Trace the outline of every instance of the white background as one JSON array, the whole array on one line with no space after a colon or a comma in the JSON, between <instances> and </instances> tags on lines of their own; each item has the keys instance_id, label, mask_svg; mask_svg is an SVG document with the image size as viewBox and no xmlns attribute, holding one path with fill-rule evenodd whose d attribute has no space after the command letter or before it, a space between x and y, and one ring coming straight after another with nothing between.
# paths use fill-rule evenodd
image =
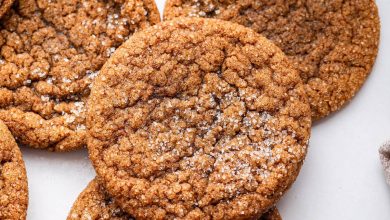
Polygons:
<instances>
[{"instance_id":1,"label":"white background","mask_svg":"<svg viewBox=\"0 0 390 220\"><path fill-rule=\"evenodd\" d=\"M321 121L314 124L312 134L309 153L300 175L290 191L283 198L278 205L284 220L317 220L342 219L367 220L371 219L380 220L390 220L390 187L386 185L378 156L378 148L385 141L390 138L390 0L377 0L380 12L382 25L380 50L374 70L364 86L350 104L340 111ZM61 154L23 148L24 157L28 172L30 196L28 219L37 220L48 220L65 219L74 201L78 195L95 175L87 156L86 150L69 153ZM162 14L164 0L156 0Z\"/></svg>"}]
</instances>

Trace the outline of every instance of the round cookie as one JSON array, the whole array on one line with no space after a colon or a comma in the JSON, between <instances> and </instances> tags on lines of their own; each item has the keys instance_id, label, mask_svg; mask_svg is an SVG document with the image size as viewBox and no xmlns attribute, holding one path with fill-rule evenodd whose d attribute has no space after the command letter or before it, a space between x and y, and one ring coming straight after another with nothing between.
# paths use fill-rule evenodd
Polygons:
<instances>
[{"instance_id":1,"label":"round cookie","mask_svg":"<svg viewBox=\"0 0 390 220\"><path fill-rule=\"evenodd\" d=\"M2 18L4 14L8 11L14 2L16 0L0 0L0 18Z\"/></svg>"},{"instance_id":2,"label":"round cookie","mask_svg":"<svg viewBox=\"0 0 390 220\"><path fill-rule=\"evenodd\" d=\"M258 0L254 1L248 0L167 0L164 13L165 20L183 16L217 18L238 23L251 28L260 33L275 43L292 61L300 69L300 74L305 84L306 90L311 106L313 119L319 119L339 109L357 93L371 71L378 51L380 28L378 12L374 0L329 0L325 1L313 0Z\"/></svg>"},{"instance_id":3,"label":"round cookie","mask_svg":"<svg viewBox=\"0 0 390 220\"><path fill-rule=\"evenodd\" d=\"M92 82L105 62L115 50L119 46L136 31L159 22L159 13L153 0L19 0L15 6L3 19L0 25L0 117L7 125L18 141L31 147L56 151L67 151L79 148L86 145L85 116L85 102L89 95Z\"/></svg>"},{"instance_id":4,"label":"round cookie","mask_svg":"<svg viewBox=\"0 0 390 220\"><path fill-rule=\"evenodd\" d=\"M184 18L158 24L134 35L119 48L103 67L92 88L87 110L88 144L90 158L105 188L125 211L138 219L169 219L173 218L200 219L251 219L259 217L272 207L295 180L306 154L311 124L310 109L299 74L279 48L250 29L237 24L215 19Z\"/></svg>"},{"instance_id":5,"label":"round cookie","mask_svg":"<svg viewBox=\"0 0 390 220\"><path fill-rule=\"evenodd\" d=\"M79 195L72 208L66 220L133 220L134 218L124 212L115 204L113 199L109 196L102 186L99 184L97 179L93 179L88 185L86 189ZM282 220L276 208L273 208L261 217L260 220Z\"/></svg>"},{"instance_id":6,"label":"round cookie","mask_svg":"<svg viewBox=\"0 0 390 220\"><path fill-rule=\"evenodd\" d=\"M0 121L0 192L0 219L4 219L17 220L26 219L28 202L28 187L25 167L21 152L12 135L4 123Z\"/></svg>"}]
</instances>

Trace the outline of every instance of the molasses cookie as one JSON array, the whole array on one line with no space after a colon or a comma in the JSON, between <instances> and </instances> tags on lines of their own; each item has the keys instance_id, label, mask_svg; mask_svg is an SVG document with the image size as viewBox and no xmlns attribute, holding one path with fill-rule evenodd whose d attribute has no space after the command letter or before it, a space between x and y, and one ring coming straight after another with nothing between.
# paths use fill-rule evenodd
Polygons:
<instances>
[{"instance_id":1,"label":"molasses cookie","mask_svg":"<svg viewBox=\"0 0 390 220\"><path fill-rule=\"evenodd\" d=\"M98 182L95 178L94 180L90 182L86 189L80 194L73 206L71 210L67 219L70 220L133 220L134 218L124 212L115 204L113 199L108 195L104 189ZM260 220L282 220L276 208L269 211L260 218Z\"/></svg>"},{"instance_id":2,"label":"molasses cookie","mask_svg":"<svg viewBox=\"0 0 390 220\"><path fill-rule=\"evenodd\" d=\"M113 200L99 183L97 179L93 179L78 197L73 205L71 210L66 220L134 220L131 216L124 212L115 204Z\"/></svg>"},{"instance_id":3,"label":"molasses cookie","mask_svg":"<svg viewBox=\"0 0 390 220\"><path fill-rule=\"evenodd\" d=\"M379 41L380 27L378 12L374 0L290 0L167 0L164 14L165 20L183 16L216 18L235 22L251 28L274 42L286 54L299 70L305 85L312 111L313 119L319 119L339 109L355 95L362 85L371 71L377 54Z\"/></svg>"},{"instance_id":4,"label":"molasses cookie","mask_svg":"<svg viewBox=\"0 0 390 220\"><path fill-rule=\"evenodd\" d=\"M21 152L12 135L4 123L0 121L0 219L19 220L26 219L28 200L28 187L25 167Z\"/></svg>"},{"instance_id":5,"label":"molasses cookie","mask_svg":"<svg viewBox=\"0 0 390 220\"><path fill-rule=\"evenodd\" d=\"M185 18L162 23L135 34L119 48L103 67L92 88L87 115L87 125L89 130L88 145L90 157L104 187L122 209L137 219L248 219L258 218L273 206L294 181L306 155L311 123L311 112L299 74L280 49L263 37L252 30L240 25L216 19Z\"/></svg>"},{"instance_id":6,"label":"molasses cookie","mask_svg":"<svg viewBox=\"0 0 390 220\"><path fill-rule=\"evenodd\" d=\"M0 18L2 18L4 14L8 11L14 2L14 0L0 0Z\"/></svg>"},{"instance_id":7,"label":"molasses cookie","mask_svg":"<svg viewBox=\"0 0 390 220\"><path fill-rule=\"evenodd\" d=\"M92 82L105 62L115 50L121 44L136 31L159 22L159 13L153 0L19 0L17 3L0 23L0 118L6 123L13 134L20 142L31 147L59 151L67 151L85 146L85 102L89 95Z\"/></svg>"}]
</instances>

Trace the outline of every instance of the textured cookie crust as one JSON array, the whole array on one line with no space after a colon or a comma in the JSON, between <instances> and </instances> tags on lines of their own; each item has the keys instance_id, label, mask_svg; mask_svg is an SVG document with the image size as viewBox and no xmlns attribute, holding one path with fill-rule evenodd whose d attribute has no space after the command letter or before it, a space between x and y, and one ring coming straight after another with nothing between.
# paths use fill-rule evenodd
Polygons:
<instances>
[{"instance_id":1,"label":"textured cookie crust","mask_svg":"<svg viewBox=\"0 0 390 220\"><path fill-rule=\"evenodd\" d=\"M85 190L80 194L73 206L68 216L67 220L133 220L134 218L124 212L115 204L113 200L95 178L89 184ZM261 217L259 220L282 220L276 208L273 208Z\"/></svg>"},{"instance_id":2,"label":"textured cookie crust","mask_svg":"<svg viewBox=\"0 0 390 220\"><path fill-rule=\"evenodd\" d=\"M4 14L8 11L14 2L16 0L0 0L0 18L2 18Z\"/></svg>"},{"instance_id":3,"label":"textured cookie crust","mask_svg":"<svg viewBox=\"0 0 390 220\"><path fill-rule=\"evenodd\" d=\"M67 151L82 147L86 144L85 117L85 102L90 92L91 83L104 63L116 49L120 45L131 35L138 30L159 22L159 13L153 0L39 0L19 0L13 9L1 20L0 27L0 118L6 123L13 134L21 143L32 147L60 151Z\"/></svg>"},{"instance_id":4,"label":"textured cookie crust","mask_svg":"<svg viewBox=\"0 0 390 220\"><path fill-rule=\"evenodd\" d=\"M299 75L279 48L250 29L233 23L214 19L185 18L159 24L136 34L122 45L104 66L92 89L87 112L87 123L91 136L87 139L90 157L106 189L123 209L138 219L248 219L259 218L276 202L295 179L305 156L311 125L310 110Z\"/></svg>"},{"instance_id":5,"label":"textured cookie crust","mask_svg":"<svg viewBox=\"0 0 390 220\"><path fill-rule=\"evenodd\" d=\"M28 187L25 167L21 152L12 135L4 123L0 121L0 219L19 220L26 219L28 200Z\"/></svg>"},{"instance_id":6,"label":"textured cookie crust","mask_svg":"<svg viewBox=\"0 0 390 220\"><path fill-rule=\"evenodd\" d=\"M279 46L298 68L305 85L312 111L313 119L319 119L339 109L356 94L371 71L378 51L380 28L378 12L374 0L250 0L167 0L164 15L165 20L183 16L217 18L238 23L251 28L265 36Z\"/></svg>"},{"instance_id":7,"label":"textured cookie crust","mask_svg":"<svg viewBox=\"0 0 390 220\"><path fill-rule=\"evenodd\" d=\"M66 220L134 220L131 216L124 212L115 204L113 200L99 183L97 179L93 179L78 197L73 205L71 210Z\"/></svg>"}]
</instances>

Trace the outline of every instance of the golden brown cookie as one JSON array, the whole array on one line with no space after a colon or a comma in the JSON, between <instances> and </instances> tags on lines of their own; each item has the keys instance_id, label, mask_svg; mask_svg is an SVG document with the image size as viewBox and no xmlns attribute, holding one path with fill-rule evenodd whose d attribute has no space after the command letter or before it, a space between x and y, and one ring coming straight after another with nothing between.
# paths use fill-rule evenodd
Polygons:
<instances>
[{"instance_id":1,"label":"golden brown cookie","mask_svg":"<svg viewBox=\"0 0 390 220\"><path fill-rule=\"evenodd\" d=\"M99 183L97 179L93 179L78 197L73 205L69 214L66 220L129 220L133 219L131 216L124 212L115 204L113 200Z\"/></svg>"},{"instance_id":2,"label":"golden brown cookie","mask_svg":"<svg viewBox=\"0 0 390 220\"><path fill-rule=\"evenodd\" d=\"M0 18L2 18L4 14L8 11L14 2L16 0L0 0Z\"/></svg>"},{"instance_id":3,"label":"golden brown cookie","mask_svg":"<svg viewBox=\"0 0 390 220\"><path fill-rule=\"evenodd\" d=\"M12 135L4 123L0 121L0 219L15 220L21 220L26 219L28 200L28 187L25 167L21 152Z\"/></svg>"},{"instance_id":4,"label":"golden brown cookie","mask_svg":"<svg viewBox=\"0 0 390 220\"><path fill-rule=\"evenodd\" d=\"M165 20L183 16L217 18L238 23L251 28L267 37L283 50L299 70L301 76L305 83L306 90L312 110L313 119L319 119L339 109L355 95L362 85L371 71L377 54L379 41L380 27L378 12L374 0L267 0L167 0L164 13Z\"/></svg>"},{"instance_id":5,"label":"golden brown cookie","mask_svg":"<svg viewBox=\"0 0 390 220\"><path fill-rule=\"evenodd\" d=\"M102 186L98 182L98 180L94 179L89 184L85 190L79 195L77 199L73 205L71 210L68 216L67 220L133 220L134 218L124 212L115 204L113 199L109 196ZM269 211L260 218L260 220L282 220L276 208Z\"/></svg>"},{"instance_id":6,"label":"golden brown cookie","mask_svg":"<svg viewBox=\"0 0 390 220\"><path fill-rule=\"evenodd\" d=\"M4 120L15 137L22 143L32 147L57 151L68 151L85 146L85 102L89 95L92 81L104 63L116 49L121 44L136 31L159 22L159 13L153 0L19 0L11 12L7 14L0 24L0 119Z\"/></svg>"},{"instance_id":7,"label":"golden brown cookie","mask_svg":"<svg viewBox=\"0 0 390 220\"><path fill-rule=\"evenodd\" d=\"M311 123L310 110L299 74L279 48L252 30L237 24L215 19L185 18L162 23L135 34L119 48L103 67L92 88L87 115L87 124L90 131L88 146L91 160L104 186L122 208L137 219L209 219L249 219L258 218L274 205L296 178L306 153Z\"/></svg>"}]
</instances>

